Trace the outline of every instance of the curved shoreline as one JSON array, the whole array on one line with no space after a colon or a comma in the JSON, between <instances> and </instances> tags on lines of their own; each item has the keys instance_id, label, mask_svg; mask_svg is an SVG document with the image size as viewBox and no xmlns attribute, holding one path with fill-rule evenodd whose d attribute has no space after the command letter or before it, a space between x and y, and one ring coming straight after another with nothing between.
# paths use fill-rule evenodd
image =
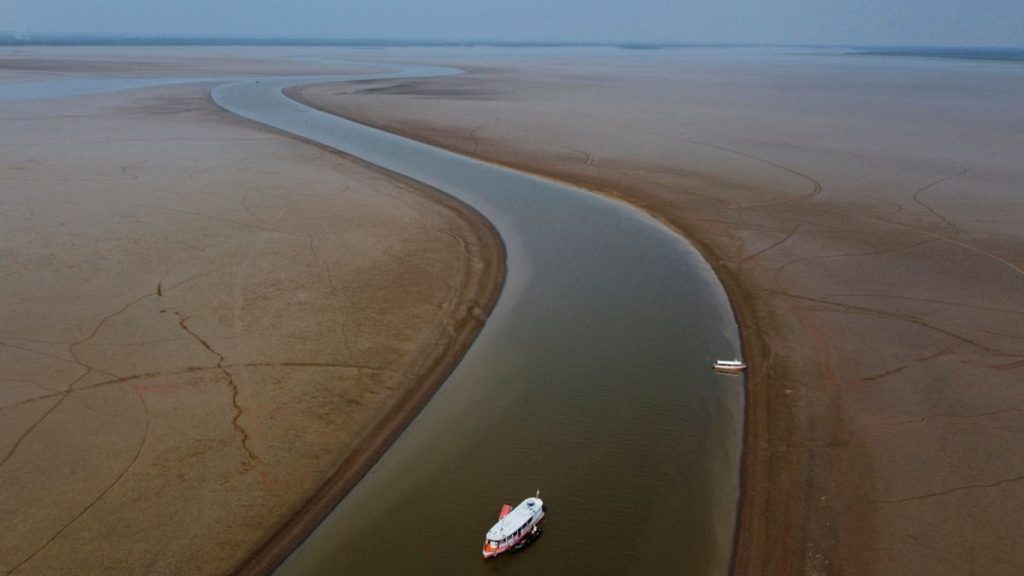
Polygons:
<instances>
[{"instance_id":1,"label":"curved shoreline","mask_svg":"<svg viewBox=\"0 0 1024 576\"><path fill-rule=\"evenodd\" d=\"M462 312L453 325L456 336L439 354L425 354L426 370L399 400L386 411L356 444L358 448L348 455L317 491L242 563L232 572L236 574L269 574L313 531L322 520L366 474L373 465L425 406L455 368L485 325L487 317L497 302L505 277L505 246L491 224L470 206L441 192L433 191L434 200L463 215L483 232L480 237L485 254L481 261L485 264L478 282L467 283L478 291L464 295L458 307ZM390 173L389 177L404 178Z\"/></svg>"},{"instance_id":2,"label":"curved shoreline","mask_svg":"<svg viewBox=\"0 0 1024 576\"><path fill-rule=\"evenodd\" d=\"M314 101L307 93L317 87L332 84L321 82L292 87L284 92L287 96L309 107L376 129L522 173L545 178L625 204L655 219L695 248L712 269L728 296L728 302L739 328L742 353L749 367L745 374L744 417L739 497L737 503L728 572L736 574L758 573L755 568L767 565L771 547L783 548L786 542L795 543L801 539L786 538L782 541L768 541L769 530L756 530L751 527L759 520L763 522L796 511L785 505L794 497L785 495L773 502L779 508L766 513L773 504L771 490L757 487L759 483L778 481L789 476L801 477L791 468L783 470L779 462L771 457L771 446L758 446L755 438L765 438L769 413L785 400L779 393L773 394L768 386L770 366L768 360L771 353L754 306L756 298L744 292L743 285L709 245L693 233L654 209L635 203L629 198L616 194L599 183L562 178L554 174L539 173L523 166L507 163L477 152L455 146L451 142L423 131L401 129L392 124L348 116L343 109ZM798 551L793 550L781 554L784 569L795 568ZM785 522L795 530L803 530L800 522ZM787 484L785 490L799 490L798 485Z\"/></svg>"},{"instance_id":3,"label":"curved shoreline","mask_svg":"<svg viewBox=\"0 0 1024 576\"><path fill-rule=\"evenodd\" d=\"M322 143L242 117L236 116L240 120L322 149L399 181L422 196L456 214L478 233L474 244L478 252L470 258L480 263L480 271L464 279L461 295L447 324L454 337L440 350L429 349L422 351L415 364L424 367L402 396L383 413L355 444L357 448L351 452L312 495L300 506L234 570L233 574L269 574L287 558L361 479L418 415L460 362L484 326L500 295L506 278L506 251L504 241L493 225L472 206L447 193L367 162ZM219 106L211 96L211 102Z\"/></svg>"}]
</instances>

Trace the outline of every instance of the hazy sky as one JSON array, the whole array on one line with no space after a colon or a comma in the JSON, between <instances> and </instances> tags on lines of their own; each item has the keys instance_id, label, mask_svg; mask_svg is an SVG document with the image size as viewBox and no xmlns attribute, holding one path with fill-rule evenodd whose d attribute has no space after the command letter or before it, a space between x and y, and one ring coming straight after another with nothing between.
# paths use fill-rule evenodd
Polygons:
<instances>
[{"instance_id":1,"label":"hazy sky","mask_svg":"<svg viewBox=\"0 0 1024 576\"><path fill-rule=\"evenodd\" d=\"M688 42L1024 46L1024 0L517 0L203 0L0 0L0 32L23 34L83 34L155 36L302 37L353 39L625 42Z\"/></svg>"}]
</instances>

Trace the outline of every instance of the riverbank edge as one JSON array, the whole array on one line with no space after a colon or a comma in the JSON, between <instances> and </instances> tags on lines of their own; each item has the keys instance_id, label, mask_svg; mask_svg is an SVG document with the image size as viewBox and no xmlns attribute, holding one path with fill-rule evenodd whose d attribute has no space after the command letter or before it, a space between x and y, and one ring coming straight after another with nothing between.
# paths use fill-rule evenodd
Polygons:
<instances>
[{"instance_id":1,"label":"riverbank edge","mask_svg":"<svg viewBox=\"0 0 1024 576\"><path fill-rule=\"evenodd\" d=\"M805 515L807 477L811 473L803 451L795 448L801 445L806 433L798 408L779 386L773 388L769 383L792 380L796 369L773 352L767 335L779 320L773 318L776 312L742 281L738 272L728 266L724 257L689 227L659 212L656 208L640 205L613 191L612 183L569 178L557 173L538 173L521 165L500 161L474 151L460 149L441 136L415 130L406 130L391 124L353 116L338 108L317 102L305 96L305 92L328 83L316 83L287 89L287 96L309 107L373 128L519 172L545 178L626 204L654 218L694 247L711 268L725 291L740 334L741 350L748 366L745 376L744 415L738 501L736 506L729 573L734 574L795 573L801 570L807 539Z\"/></svg>"},{"instance_id":2,"label":"riverbank edge","mask_svg":"<svg viewBox=\"0 0 1024 576\"><path fill-rule=\"evenodd\" d=\"M459 300L453 304L450 326L453 337L441 350L427 349L411 364L424 367L422 372L394 404L387 408L370 429L364 432L356 446L313 494L276 528L272 534L247 554L246 559L230 572L238 575L269 574L289 556L358 483L418 415L459 364L485 325L499 298L506 279L506 250L504 241L492 223L470 205L442 191L373 164L324 144L235 115L225 110L240 122L275 134L306 143L380 173L402 184L413 192L447 209L467 223L469 228L477 233L473 243L466 242L467 251L477 250L475 258L480 264L480 271L466 275ZM210 104L224 110L209 95Z\"/></svg>"}]
</instances>

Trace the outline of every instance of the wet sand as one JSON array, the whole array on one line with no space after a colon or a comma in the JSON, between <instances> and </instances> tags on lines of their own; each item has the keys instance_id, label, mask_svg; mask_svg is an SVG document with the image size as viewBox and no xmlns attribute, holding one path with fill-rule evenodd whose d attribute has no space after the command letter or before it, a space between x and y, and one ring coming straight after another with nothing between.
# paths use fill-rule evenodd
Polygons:
<instances>
[{"instance_id":1,"label":"wet sand","mask_svg":"<svg viewBox=\"0 0 1024 576\"><path fill-rule=\"evenodd\" d=\"M209 102L207 83L50 100L4 102L0 120L0 427L0 572L17 574L114 573L212 574L271 566L323 516L439 386L481 327L500 290L504 270L502 241L475 211L445 195L237 118ZM282 59L282 50L261 58L213 50L66 50L0 51L3 81L26 81L86 72L128 76L324 71Z\"/></svg>"},{"instance_id":2,"label":"wet sand","mask_svg":"<svg viewBox=\"0 0 1024 576\"><path fill-rule=\"evenodd\" d=\"M668 223L700 247L726 286L742 329L749 370L743 488L734 566L739 574L960 573L1013 574L1024 564L1024 555L1014 538L1024 527L1016 502L1024 499L1024 445L1019 424L1024 395L1019 385L1024 367L1024 169L1020 161L1024 147L1024 77L1019 64L935 59L695 50L641 52L570 50L545 53L511 52L500 58L453 51L437 64L464 66L469 73L460 77L316 87L298 91L304 100L330 111L460 152L572 183L634 203Z\"/></svg>"}]
</instances>

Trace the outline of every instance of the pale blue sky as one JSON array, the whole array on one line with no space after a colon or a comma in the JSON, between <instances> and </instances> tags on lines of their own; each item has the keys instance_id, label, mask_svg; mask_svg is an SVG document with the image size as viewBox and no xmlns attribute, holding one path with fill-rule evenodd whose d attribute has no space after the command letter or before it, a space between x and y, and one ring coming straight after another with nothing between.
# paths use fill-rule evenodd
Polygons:
<instances>
[{"instance_id":1,"label":"pale blue sky","mask_svg":"<svg viewBox=\"0 0 1024 576\"><path fill-rule=\"evenodd\" d=\"M628 42L838 44L1024 46L1024 0L520 0L515 2L504 0L0 0L0 32L24 34L83 34L159 36L332 38L343 39Z\"/></svg>"}]
</instances>

